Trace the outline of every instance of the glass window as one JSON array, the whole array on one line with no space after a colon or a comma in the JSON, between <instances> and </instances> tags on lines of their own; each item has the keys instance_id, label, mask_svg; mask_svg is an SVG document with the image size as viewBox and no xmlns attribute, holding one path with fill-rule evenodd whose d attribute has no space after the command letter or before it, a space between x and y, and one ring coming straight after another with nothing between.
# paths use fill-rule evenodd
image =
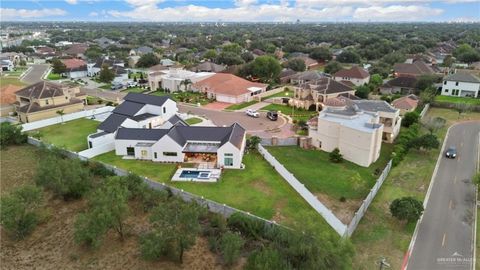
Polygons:
<instances>
[{"instance_id":1,"label":"glass window","mask_svg":"<svg viewBox=\"0 0 480 270\"><path fill-rule=\"evenodd\" d=\"M227 166L233 166L233 158L225 157L224 161L224 165Z\"/></svg>"},{"instance_id":2,"label":"glass window","mask_svg":"<svg viewBox=\"0 0 480 270\"><path fill-rule=\"evenodd\" d=\"M141 150L141 155L143 156L147 156L147 150Z\"/></svg>"},{"instance_id":3,"label":"glass window","mask_svg":"<svg viewBox=\"0 0 480 270\"><path fill-rule=\"evenodd\" d=\"M445 89L444 92L447 93L450 91L447 89Z\"/></svg>"},{"instance_id":4,"label":"glass window","mask_svg":"<svg viewBox=\"0 0 480 270\"><path fill-rule=\"evenodd\" d=\"M444 81L444 85L448 84L447 83L447 81Z\"/></svg>"},{"instance_id":5,"label":"glass window","mask_svg":"<svg viewBox=\"0 0 480 270\"><path fill-rule=\"evenodd\" d=\"M229 156L230 157L234 155L231 153L225 153L224 156Z\"/></svg>"},{"instance_id":6,"label":"glass window","mask_svg":"<svg viewBox=\"0 0 480 270\"><path fill-rule=\"evenodd\" d=\"M49 101L47 100L45 100L47 106L49 103Z\"/></svg>"},{"instance_id":7,"label":"glass window","mask_svg":"<svg viewBox=\"0 0 480 270\"><path fill-rule=\"evenodd\" d=\"M459 82L455 82L457 83L454 85L458 86L459 84Z\"/></svg>"},{"instance_id":8,"label":"glass window","mask_svg":"<svg viewBox=\"0 0 480 270\"><path fill-rule=\"evenodd\" d=\"M163 107L163 112L165 115L166 111L166 107Z\"/></svg>"},{"instance_id":9,"label":"glass window","mask_svg":"<svg viewBox=\"0 0 480 270\"><path fill-rule=\"evenodd\" d=\"M166 156L177 156L177 152L163 152L163 155Z\"/></svg>"},{"instance_id":10,"label":"glass window","mask_svg":"<svg viewBox=\"0 0 480 270\"><path fill-rule=\"evenodd\" d=\"M157 152L154 152L154 157L156 160L157 156Z\"/></svg>"},{"instance_id":11,"label":"glass window","mask_svg":"<svg viewBox=\"0 0 480 270\"><path fill-rule=\"evenodd\" d=\"M132 156L136 155L135 154L135 152L134 147L128 147L126 148L127 154L127 155Z\"/></svg>"}]
</instances>

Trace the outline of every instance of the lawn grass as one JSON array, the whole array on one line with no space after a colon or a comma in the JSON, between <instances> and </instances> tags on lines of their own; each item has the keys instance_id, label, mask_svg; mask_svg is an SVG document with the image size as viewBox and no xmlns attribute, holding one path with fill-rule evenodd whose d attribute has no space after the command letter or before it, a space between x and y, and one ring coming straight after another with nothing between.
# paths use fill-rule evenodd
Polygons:
<instances>
[{"instance_id":1,"label":"lawn grass","mask_svg":"<svg viewBox=\"0 0 480 270\"><path fill-rule=\"evenodd\" d=\"M213 101L205 97L203 93L195 92L178 92L170 93L162 91L156 91L150 94L160 96L170 96L170 98L177 102L182 102L186 103L195 104L195 105L199 103L202 105L205 105L212 102Z\"/></svg>"},{"instance_id":2,"label":"lawn grass","mask_svg":"<svg viewBox=\"0 0 480 270\"><path fill-rule=\"evenodd\" d=\"M262 101L268 99L278 97L293 97L294 91L292 90L286 90L288 91L284 91L274 94L264 97L262 97Z\"/></svg>"},{"instance_id":3,"label":"lawn grass","mask_svg":"<svg viewBox=\"0 0 480 270\"><path fill-rule=\"evenodd\" d=\"M450 96L446 96L440 95L435 97L435 101L437 102L441 102L459 104L479 105L480 105L480 99L478 98L460 97Z\"/></svg>"},{"instance_id":4,"label":"lawn grass","mask_svg":"<svg viewBox=\"0 0 480 270\"><path fill-rule=\"evenodd\" d=\"M20 86L24 86L27 85L18 79L19 78L14 77L0 76L0 87L4 87L11 84L14 85Z\"/></svg>"},{"instance_id":5,"label":"lawn grass","mask_svg":"<svg viewBox=\"0 0 480 270\"><path fill-rule=\"evenodd\" d=\"M47 77L48 80L59 80L64 78L59 74L55 74L57 73L50 72Z\"/></svg>"},{"instance_id":6,"label":"lawn grass","mask_svg":"<svg viewBox=\"0 0 480 270\"><path fill-rule=\"evenodd\" d=\"M295 120L297 121L304 120L302 121L307 121L316 115L318 115L318 112L313 111L309 111L302 109L296 108L292 110L292 107L286 105L274 104L270 104L260 109L262 110L273 111L281 111L282 113L291 117ZM292 115L293 112L293 117Z\"/></svg>"},{"instance_id":7,"label":"lawn grass","mask_svg":"<svg viewBox=\"0 0 480 270\"><path fill-rule=\"evenodd\" d=\"M368 168L360 166L345 160L340 163L334 163L329 160L329 153L324 151L303 149L297 146L280 146L266 147L270 153L286 167L301 182L313 193L323 193L338 200L342 197L349 199L362 199L366 196L378 177L374 175L375 170L382 171L390 159L392 148L392 144L383 144L380 158Z\"/></svg>"},{"instance_id":8,"label":"lawn grass","mask_svg":"<svg viewBox=\"0 0 480 270\"><path fill-rule=\"evenodd\" d=\"M197 117L193 117L186 119L185 122L190 125L193 125L203 122L203 120Z\"/></svg>"},{"instance_id":9,"label":"lawn grass","mask_svg":"<svg viewBox=\"0 0 480 270\"><path fill-rule=\"evenodd\" d=\"M99 88L109 90L111 90L111 86L113 86L109 83L110 84L105 84L99 87Z\"/></svg>"},{"instance_id":10,"label":"lawn grass","mask_svg":"<svg viewBox=\"0 0 480 270\"><path fill-rule=\"evenodd\" d=\"M255 100L252 100L252 101L240 103L241 104L234 104L229 106L224 110L239 110L244 108L255 104L259 102Z\"/></svg>"},{"instance_id":11,"label":"lawn grass","mask_svg":"<svg viewBox=\"0 0 480 270\"><path fill-rule=\"evenodd\" d=\"M3 73L7 75L5 76L16 77L20 77L21 74L26 70L27 70L27 67L18 67L16 68L12 71L7 71Z\"/></svg>"},{"instance_id":12,"label":"lawn grass","mask_svg":"<svg viewBox=\"0 0 480 270\"><path fill-rule=\"evenodd\" d=\"M147 177L204 197L220 203L224 203L267 219L273 219L278 222L293 227L305 228L308 223L320 232L327 232L332 233L333 231L318 213L310 207L268 163L257 152L246 154L243 160L246 168L242 170L229 169L224 171L218 183L200 183L172 182L171 178L177 166L173 164L164 164L150 161L130 160L125 160L118 156L112 151L94 158L95 160L102 161Z\"/></svg>"},{"instance_id":13,"label":"lawn grass","mask_svg":"<svg viewBox=\"0 0 480 270\"><path fill-rule=\"evenodd\" d=\"M31 133L40 132L41 136L41 140L54 145L58 147L62 147L72 151L78 152L84 150L88 148L87 141L87 137L88 135L96 132L99 122L90 119L80 118L80 119L69 121L62 124L58 124L45 127L31 132Z\"/></svg>"},{"instance_id":14,"label":"lawn grass","mask_svg":"<svg viewBox=\"0 0 480 270\"><path fill-rule=\"evenodd\" d=\"M122 91L126 92L141 93L146 91L148 90L138 87L132 87L127 89Z\"/></svg>"},{"instance_id":15,"label":"lawn grass","mask_svg":"<svg viewBox=\"0 0 480 270\"><path fill-rule=\"evenodd\" d=\"M354 262L356 269L373 269L378 268L377 264L380 257L385 257L391 265L391 269L400 269L403 261L404 256L410 242L415 227L415 223L404 224L393 218L390 213L389 206L394 199L405 196L412 196L423 201L430 182L440 149L432 150L428 152L423 152L412 149L398 166L393 168L360 223L352 238L356 251ZM469 120L476 119L480 120L480 113L469 113L462 115L458 119L458 113L453 110L436 108L432 108L427 112L427 117L441 117L447 120L447 125L436 134L442 142L450 125L460 120Z\"/></svg>"}]
</instances>

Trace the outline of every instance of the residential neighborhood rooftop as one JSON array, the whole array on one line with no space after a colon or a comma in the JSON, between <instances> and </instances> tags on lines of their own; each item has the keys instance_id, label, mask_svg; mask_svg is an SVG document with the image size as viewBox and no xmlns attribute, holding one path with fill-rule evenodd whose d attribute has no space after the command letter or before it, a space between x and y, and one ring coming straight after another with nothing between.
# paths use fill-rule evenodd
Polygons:
<instances>
[{"instance_id":1,"label":"residential neighborhood rooftop","mask_svg":"<svg viewBox=\"0 0 480 270\"><path fill-rule=\"evenodd\" d=\"M476 83L480 83L480 78L470 73L466 72L457 72L452 74L451 74L444 78L445 81L454 81L463 82Z\"/></svg>"}]
</instances>

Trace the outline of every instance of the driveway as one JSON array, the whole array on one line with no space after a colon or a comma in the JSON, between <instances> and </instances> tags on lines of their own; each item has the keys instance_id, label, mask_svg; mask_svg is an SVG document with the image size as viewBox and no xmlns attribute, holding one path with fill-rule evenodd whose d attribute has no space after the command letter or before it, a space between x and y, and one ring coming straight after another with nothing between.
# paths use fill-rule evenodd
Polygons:
<instances>
[{"instance_id":1,"label":"driveway","mask_svg":"<svg viewBox=\"0 0 480 270\"><path fill-rule=\"evenodd\" d=\"M437 172L434 177L431 189L427 194L427 204L424 215L419 222L417 234L412 240L413 246L408 264L408 270L473 269L474 230L476 205L475 188L471 180L478 166L480 121L457 124L451 127L447 137L445 147L453 146L457 147L457 159L446 159L443 152L438 163Z\"/></svg>"},{"instance_id":2,"label":"driveway","mask_svg":"<svg viewBox=\"0 0 480 270\"><path fill-rule=\"evenodd\" d=\"M42 81L42 78L44 74L48 69L51 66L47 64L34 64L29 67L31 67L30 71L20 80L28 84L33 84Z\"/></svg>"}]
</instances>

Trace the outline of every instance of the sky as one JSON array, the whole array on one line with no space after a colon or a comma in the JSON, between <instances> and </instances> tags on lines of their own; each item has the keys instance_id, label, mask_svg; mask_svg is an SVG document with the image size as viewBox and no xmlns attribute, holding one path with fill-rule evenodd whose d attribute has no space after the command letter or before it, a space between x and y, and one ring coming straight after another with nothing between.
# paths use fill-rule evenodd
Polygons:
<instances>
[{"instance_id":1,"label":"sky","mask_svg":"<svg viewBox=\"0 0 480 270\"><path fill-rule=\"evenodd\" d=\"M299 20L303 22L393 22L426 21L440 22L451 21L471 21L480 22L480 0L332 0L116 0L112 1L102 0L0 0L0 21L134 21L187 22L216 21L231 22L290 22Z\"/></svg>"}]
</instances>

